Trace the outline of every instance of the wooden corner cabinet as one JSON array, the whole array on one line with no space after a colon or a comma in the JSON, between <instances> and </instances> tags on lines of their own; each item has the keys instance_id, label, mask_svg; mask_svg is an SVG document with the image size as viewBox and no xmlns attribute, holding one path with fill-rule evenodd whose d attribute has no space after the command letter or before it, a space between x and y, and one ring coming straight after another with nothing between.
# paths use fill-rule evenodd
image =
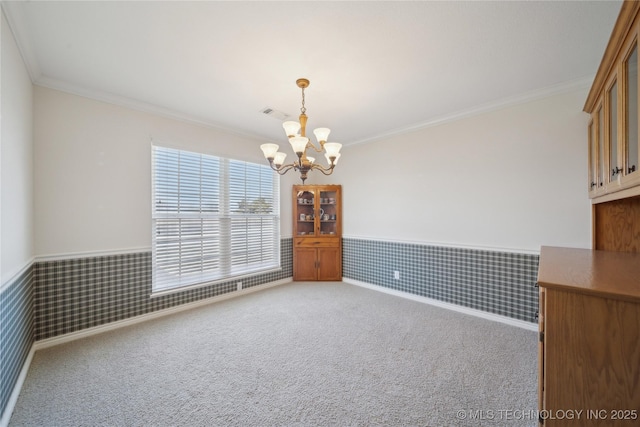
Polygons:
<instances>
[{"instance_id":1,"label":"wooden corner cabinet","mask_svg":"<svg viewBox=\"0 0 640 427\"><path fill-rule=\"evenodd\" d=\"M293 279L297 281L342 281L342 190L340 185L294 185L292 192L293 214Z\"/></svg>"}]
</instances>

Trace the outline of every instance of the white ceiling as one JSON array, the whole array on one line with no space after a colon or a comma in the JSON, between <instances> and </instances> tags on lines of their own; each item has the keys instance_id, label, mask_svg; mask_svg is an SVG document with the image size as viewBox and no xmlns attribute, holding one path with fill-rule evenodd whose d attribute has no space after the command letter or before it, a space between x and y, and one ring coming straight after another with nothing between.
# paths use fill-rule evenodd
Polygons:
<instances>
[{"instance_id":1,"label":"white ceiling","mask_svg":"<svg viewBox=\"0 0 640 427\"><path fill-rule=\"evenodd\" d=\"M215 1L67 2L45 1L3 2L3 6L35 84L200 122L267 140L284 141L284 134L279 121L260 112L267 106L298 117L301 93L294 82L304 76L312 82L305 94L309 129L326 126L332 129L330 140L347 144L367 141L445 119L572 86L590 84L601 59L622 3L618 1L427 2L423 1L353 2L219 2Z\"/></svg>"}]
</instances>

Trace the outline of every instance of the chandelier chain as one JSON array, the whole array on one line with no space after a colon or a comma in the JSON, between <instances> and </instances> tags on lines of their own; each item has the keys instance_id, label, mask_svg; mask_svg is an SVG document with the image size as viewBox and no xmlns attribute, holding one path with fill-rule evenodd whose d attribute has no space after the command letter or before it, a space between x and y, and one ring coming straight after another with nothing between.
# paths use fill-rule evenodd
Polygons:
<instances>
[{"instance_id":1,"label":"chandelier chain","mask_svg":"<svg viewBox=\"0 0 640 427\"><path fill-rule=\"evenodd\" d=\"M306 113L305 100L305 95L304 88L305 90L304 86L301 90L302 90L302 102L301 113L304 114Z\"/></svg>"}]
</instances>

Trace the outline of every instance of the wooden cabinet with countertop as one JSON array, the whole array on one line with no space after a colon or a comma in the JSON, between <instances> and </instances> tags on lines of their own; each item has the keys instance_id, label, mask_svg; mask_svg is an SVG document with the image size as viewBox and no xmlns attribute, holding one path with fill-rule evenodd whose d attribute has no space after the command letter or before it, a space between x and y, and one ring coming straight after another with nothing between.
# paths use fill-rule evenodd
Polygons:
<instances>
[{"instance_id":1,"label":"wooden cabinet with countertop","mask_svg":"<svg viewBox=\"0 0 640 427\"><path fill-rule=\"evenodd\" d=\"M539 406L544 426L627 426L640 425L640 253L618 252L568 248L542 247L538 278L540 290ZM557 417L564 412L571 411L574 420Z\"/></svg>"},{"instance_id":2,"label":"wooden cabinet with countertop","mask_svg":"<svg viewBox=\"0 0 640 427\"><path fill-rule=\"evenodd\" d=\"M590 118L587 131L588 153L588 196L592 201L592 249L541 247L538 276L539 296L539 394L540 424L546 426L640 426L640 148L640 92L638 45L640 30L640 1L624 1L622 7L584 107Z\"/></svg>"}]
</instances>

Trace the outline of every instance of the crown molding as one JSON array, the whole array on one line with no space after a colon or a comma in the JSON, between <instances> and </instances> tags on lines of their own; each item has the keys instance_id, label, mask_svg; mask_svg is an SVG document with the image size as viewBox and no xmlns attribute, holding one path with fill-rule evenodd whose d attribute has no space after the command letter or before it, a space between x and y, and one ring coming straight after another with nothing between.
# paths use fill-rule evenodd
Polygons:
<instances>
[{"instance_id":1,"label":"crown molding","mask_svg":"<svg viewBox=\"0 0 640 427\"><path fill-rule=\"evenodd\" d=\"M31 39L28 34L24 29L28 27L24 24L24 15L21 2L17 1L0 1L0 7L7 21L10 30L16 43L32 83L36 82L41 77L41 70L31 42Z\"/></svg>"},{"instance_id":2,"label":"crown molding","mask_svg":"<svg viewBox=\"0 0 640 427\"><path fill-rule=\"evenodd\" d=\"M382 134L352 142L346 147L373 142L421 130L426 128L433 127L501 109L518 105L577 90L588 90L592 83L594 76L579 79L550 86L540 89L530 91L517 95L500 99L495 101L457 112L433 118L423 122L396 129Z\"/></svg>"},{"instance_id":3,"label":"crown molding","mask_svg":"<svg viewBox=\"0 0 640 427\"><path fill-rule=\"evenodd\" d=\"M140 101L127 97L113 94L108 92L85 88L55 79L45 77L41 77L33 84L38 86L63 92L93 100L131 109L137 111L184 122L206 127L245 138L256 140L262 142L271 142L271 140L259 135L249 133L226 127L214 122L191 115L175 110Z\"/></svg>"}]
</instances>

